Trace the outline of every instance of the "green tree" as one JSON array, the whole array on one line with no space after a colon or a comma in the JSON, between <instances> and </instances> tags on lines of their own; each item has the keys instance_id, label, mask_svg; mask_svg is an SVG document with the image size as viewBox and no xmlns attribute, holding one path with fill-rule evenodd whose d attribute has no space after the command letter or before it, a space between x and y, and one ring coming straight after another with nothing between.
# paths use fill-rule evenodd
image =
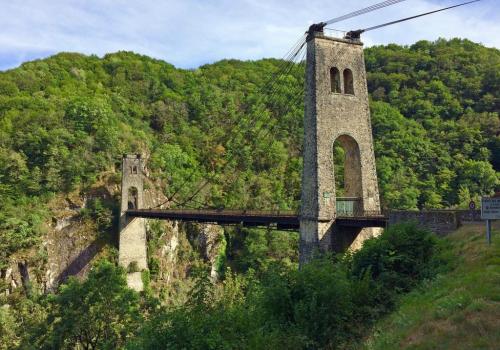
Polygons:
<instances>
[{"instance_id":1,"label":"green tree","mask_svg":"<svg viewBox=\"0 0 500 350\"><path fill-rule=\"evenodd\" d=\"M34 331L34 335L24 343L26 348L45 348L72 349L76 348L91 349L114 349L122 347L125 343L134 333L141 321L141 315L139 311L139 298L137 294L127 287L125 274L122 268L117 267L108 261L101 261L94 267L85 281L81 282L72 277L66 284L62 285L58 294L51 297L49 314L46 323Z\"/></svg>"}]
</instances>

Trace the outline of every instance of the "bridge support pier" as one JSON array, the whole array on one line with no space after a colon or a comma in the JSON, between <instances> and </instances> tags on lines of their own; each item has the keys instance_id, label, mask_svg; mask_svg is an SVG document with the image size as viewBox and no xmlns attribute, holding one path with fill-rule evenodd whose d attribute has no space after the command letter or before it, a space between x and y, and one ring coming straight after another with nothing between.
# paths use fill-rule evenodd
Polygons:
<instances>
[{"instance_id":1,"label":"bridge support pier","mask_svg":"<svg viewBox=\"0 0 500 350\"><path fill-rule=\"evenodd\" d=\"M147 263L147 254L146 227L144 218L127 218L126 211L130 209L143 209L143 166L141 156L133 154L134 155L124 155L122 159L122 171L121 206L119 242L119 264L127 270L127 282L129 287L137 291L142 291L144 287L142 280L142 271L148 268Z\"/></svg>"},{"instance_id":2,"label":"bridge support pier","mask_svg":"<svg viewBox=\"0 0 500 350\"><path fill-rule=\"evenodd\" d=\"M346 204L352 204L356 210L352 215L362 217L380 215L380 206L371 127L365 67L362 44L358 41L327 37L321 32L309 33L307 47L305 97L302 190L301 196L299 264L307 263L313 256L315 251L341 251L347 248L359 248L364 240L381 230L363 226L347 227L339 223L339 219L345 216ZM343 185L343 195L354 203L339 202L336 197L337 191L335 179L334 156L334 143L344 150ZM371 223L365 221L366 226Z\"/></svg>"},{"instance_id":3,"label":"bridge support pier","mask_svg":"<svg viewBox=\"0 0 500 350\"><path fill-rule=\"evenodd\" d=\"M371 237L377 236L382 232L382 228L378 227L350 227L337 224L334 220L325 222L310 220L300 220L299 265L305 264L312 259L315 255L328 252L340 253L349 250L356 250L360 248L365 240Z\"/></svg>"},{"instance_id":4,"label":"bridge support pier","mask_svg":"<svg viewBox=\"0 0 500 350\"><path fill-rule=\"evenodd\" d=\"M302 265L306 263L319 253L328 251L330 249L331 241L331 233L334 225L333 221L320 221L312 219L300 219L300 231L299 254L299 265Z\"/></svg>"}]
</instances>

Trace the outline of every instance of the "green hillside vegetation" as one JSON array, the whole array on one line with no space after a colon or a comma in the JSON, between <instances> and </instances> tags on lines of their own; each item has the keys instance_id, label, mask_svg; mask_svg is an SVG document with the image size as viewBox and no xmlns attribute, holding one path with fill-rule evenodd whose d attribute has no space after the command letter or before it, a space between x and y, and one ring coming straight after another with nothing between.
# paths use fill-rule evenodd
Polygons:
<instances>
[{"instance_id":1,"label":"green hillside vegetation","mask_svg":"<svg viewBox=\"0 0 500 350\"><path fill-rule=\"evenodd\" d=\"M26 63L18 68L0 73L0 177L0 263L17 250L36 244L46 212L45 203L56 194L88 187L97 181L103 172L117 172L122 153L135 152L149 156L150 177L163 180L165 193L178 203L184 203L201 186L201 191L184 206L272 209L297 209L300 197L302 124L303 66L298 66L287 75L280 77L271 94L265 94L264 85L283 63L277 59L251 62L227 60L188 71L178 69L164 62L128 52L118 52L101 58L70 53L62 53L47 59ZM380 188L384 207L402 209L463 207L471 198L490 193L498 183L500 164L499 84L500 52L468 41L455 39L450 41L420 42L408 47L393 45L365 49L369 88L372 98L372 118ZM203 179L209 179L209 184L203 187Z\"/></svg>"},{"instance_id":2,"label":"green hillside vegetation","mask_svg":"<svg viewBox=\"0 0 500 350\"><path fill-rule=\"evenodd\" d=\"M222 283L215 284L209 279L207 270L199 269L195 272L196 280L187 302L181 305L164 304L147 289L141 297L126 287L125 270L107 261L99 261L84 282L71 278L56 295L40 295L21 299L8 308L0 308L0 349L72 349L76 348L125 349L429 349L495 349L498 342L498 327L500 263L498 257L500 245L496 239L490 247L485 242L483 228L477 224L463 227L443 240L431 233L408 224L392 226L379 237L370 239L358 252L341 256L318 259L300 270L277 261L263 270L250 270L243 274L235 274L228 270ZM493 233L495 238L500 232L497 228Z\"/></svg>"},{"instance_id":3,"label":"green hillside vegetation","mask_svg":"<svg viewBox=\"0 0 500 350\"><path fill-rule=\"evenodd\" d=\"M393 309L398 297L447 268L446 251L434 234L411 225L400 225L389 228L378 238L371 239L356 253L343 256L321 258L298 270L294 267L275 262L263 271L250 270L246 273L237 275L227 271L223 282L215 285L209 278L208 271L200 268L196 273L196 282L187 302L179 306L161 304L148 288L142 299L126 286L125 271L106 261L98 263L85 281L81 282L74 278L61 287L58 294L33 296L16 303L13 308L0 309L0 331L1 348L18 347L22 349L113 349L117 348L140 349L285 349L349 348L369 330L370 325L382 315Z\"/></svg>"},{"instance_id":4,"label":"green hillside vegetation","mask_svg":"<svg viewBox=\"0 0 500 350\"><path fill-rule=\"evenodd\" d=\"M422 285L416 290L401 298L396 311L376 325L373 335L365 344L365 349L496 349L500 343L500 267L500 253L499 226L493 231L494 237L492 245L488 246L485 242L484 225L465 225L447 238L451 244L453 254L456 258L455 267L452 271Z\"/></svg>"},{"instance_id":5,"label":"green hillside vegetation","mask_svg":"<svg viewBox=\"0 0 500 350\"><path fill-rule=\"evenodd\" d=\"M300 201L304 66L298 64L287 74L280 77L269 93L267 82L284 64L276 59L249 61L226 60L191 70L180 70L165 62L129 52L118 52L101 57L63 53L0 73L0 272L5 273L10 257L30 252L42 261L46 258L41 240L54 209L48 203L63 201L67 196L88 193L98 184L118 185L122 153L142 153L147 160L149 184L171 199L171 207L198 207L296 210ZM203 264L192 266L193 289L178 302L163 298L165 290L154 290L145 274L146 292L140 296L127 289L123 270L116 266L111 248L108 261L98 262L86 281L71 279L55 294L44 295L28 286L0 299L0 348L159 348L159 341L173 348L215 349L268 348L326 349L359 347L358 339L367 339L375 347L387 340L369 333L374 324L382 330L391 319L376 323L398 305L402 296L423 284L437 287L450 276L443 273L451 266L446 252L458 252L426 232L407 224L386 231L380 239L371 240L357 254L322 259L297 272L297 234L244 228L226 228L218 266L222 281L214 286ZM470 200L491 193L500 185L500 51L464 40L422 41L407 47L391 45L365 49L378 176L383 207L397 209L465 208ZM118 198L90 200L80 216L105 244L112 246L117 218L116 211ZM158 246L162 228L158 223L151 223L149 247ZM401 327L396 340L404 345L410 330ZM342 169L342 149L335 148L336 169ZM160 266L150 259L150 279L154 279ZM336 182L342 187L341 170ZM419 289L408 296L418 298Z\"/></svg>"}]
</instances>

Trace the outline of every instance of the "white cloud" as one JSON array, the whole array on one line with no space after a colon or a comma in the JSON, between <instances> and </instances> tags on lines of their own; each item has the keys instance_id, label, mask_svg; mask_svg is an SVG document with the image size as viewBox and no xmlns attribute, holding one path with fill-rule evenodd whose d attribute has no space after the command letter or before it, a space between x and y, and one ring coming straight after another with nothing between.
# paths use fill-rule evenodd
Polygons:
<instances>
[{"instance_id":1,"label":"white cloud","mask_svg":"<svg viewBox=\"0 0 500 350\"><path fill-rule=\"evenodd\" d=\"M129 50L163 59L180 67L189 68L224 58L255 59L263 57L281 57L307 28L309 24L332 18L372 4L381 0L361 0L356 2L345 0L312 0L306 1L254 0L145 0L141 1L125 0L55 0L51 1L31 0L0 0L0 21L2 28L0 35L0 69L19 64L25 58L41 57L61 51L73 51L99 55L120 50ZM499 0L484 0L478 3L367 33L362 38L367 45L393 43L410 44L421 39L434 40L440 37L463 37L495 47L500 47L500 16L497 10ZM358 29L450 5L452 1L408 0L399 4L336 25L342 29Z\"/></svg>"}]
</instances>

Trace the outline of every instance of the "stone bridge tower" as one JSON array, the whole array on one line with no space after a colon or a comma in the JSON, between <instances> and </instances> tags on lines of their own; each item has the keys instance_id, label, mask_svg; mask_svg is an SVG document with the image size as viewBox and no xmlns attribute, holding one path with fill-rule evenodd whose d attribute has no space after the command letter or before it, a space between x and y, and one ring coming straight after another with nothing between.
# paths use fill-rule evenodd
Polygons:
<instances>
[{"instance_id":1,"label":"stone bridge tower","mask_svg":"<svg viewBox=\"0 0 500 350\"><path fill-rule=\"evenodd\" d=\"M303 167L300 221L300 263L307 262L316 249L339 251L348 247L357 248L363 240L379 231L373 228L358 228L342 227L336 224L336 218L340 215L337 207L340 202L336 197L333 145L337 141L345 151L344 176L344 186L345 196L352 200L354 216L380 213L380 206L372 136L366 77L362 43L357 40L340 39L328 37L321 31L311 33L308 38L307 51L304 126L304 163Z\"/></svg>"},{"instance_id":2,"label":"stone bridge tower","mask_svg":"<svg viewBox=\"0 0 500 350\"><path fill-rule=\"evenodd\" d=\"M134 155L124 155L122 159L122 175L121 198L120 232L119 239L119 264L127 270L127 282L129 286L137 291L142 291L143 287L141 271L147 268L146 233L145 219L139 218L127 219L126 212L129 209L142 209L144 201L143 196L144 171L142 159L140 155L132 154Z\"/></svg>"}]
</instances>

